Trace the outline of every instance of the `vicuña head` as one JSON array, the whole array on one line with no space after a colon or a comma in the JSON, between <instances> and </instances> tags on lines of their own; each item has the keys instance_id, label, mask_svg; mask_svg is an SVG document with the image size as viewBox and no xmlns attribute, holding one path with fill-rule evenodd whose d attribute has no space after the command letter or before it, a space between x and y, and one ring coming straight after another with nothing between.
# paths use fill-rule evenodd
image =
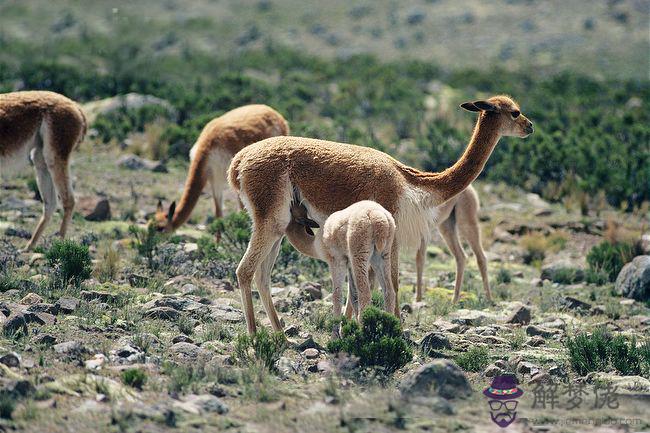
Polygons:
<instances>
[{"instance_id":1,"label":"vicu\u00f1a head","mask_svg":"<svg viewBox=\"0 0 650 433\"><path fill-rule=\"evenodd\" d=\"M172 202L168 210L165 212L163 205L162 200L159 200L157 205L153 223L154 223L158 231L163 232L169 233L173 231L172 222L176 207L176 201Z\"/></svg>"},{"instance_id":2,"label":"vicu\u00f1a head","mask_svg":"<svg viewBox=\"0 0 650 433\"><path fill-rule=\"evenodd\" d=\"M518 105L508 96L496 96L460 105L465 109L479 114L472 136L463 154L454 165L441 172L424 172L405 165L384 153L372 148L299 137L276 137L263 140L241 150L233 158L228 171L228 183L238 192L246 204L253 221L253 231L248 248L236 270L249 332L253 333L256 329L252 299L251 286L254 278L263 303L274 330L281 331L282 327L270 296L270 271L280 246L280 242L291 222L291 196L296 189L300 191L303 203L313 221L322 226L329 215L362 200L373 200L393 215L396 226L395 238L390 256L392 287L398 289L398 253L401 248L417 248L423 239L428 239L430 222L436 221L442 205L462 192L478 177L501 136L525 137L533 132L532 123L522 114ZM395 303L395 313L399 315L399 305Z\"/></svg>"},{"instance_id":3,"label":"vicu\u00f1a head","mask_svg":"<svg viewBox=\"0 0 650 433\"><path fill-rule=\"evenodd\" d=\"M460 105L463 109L474 112L482 112L486 116L494 117L496 126L501 136L515 136L524 138L533 133L533 124L527 117L522 114L519 107L509 96L502 95L492 97L487 100L479 100L472 102L466 102Z\"/></svg>"}]
</instances>

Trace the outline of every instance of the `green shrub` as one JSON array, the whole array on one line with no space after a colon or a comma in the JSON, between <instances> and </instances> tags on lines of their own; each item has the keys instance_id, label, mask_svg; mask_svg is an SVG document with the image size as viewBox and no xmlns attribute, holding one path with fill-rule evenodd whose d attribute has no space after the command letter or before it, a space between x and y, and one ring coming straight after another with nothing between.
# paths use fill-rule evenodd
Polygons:
<instances>
[{"instance_id":1,"label":"green shrub","mask_svg":"<svg viewBox=\"0 0 650 433\"><path fill-rule=\"evenodd\" d=\"M571 284L579 282L584 279L584 270L568 267L564 267L554 270L551 280L556 283L563 284Z\"/></svg>"},{"instance_id":2,"label":"green shrub","mask_svg":"<svg viewBox=\"0 0 650 433\"><path fill-rule=\"evenodd\" d=\"M506 284L511 282L512 280L512 274L508 269L501 267L498 271L496 278L497 282L502 284Z\"/></svg>"},{"instance_id":3,"label":"green shrub","mask_svg":"<svg viewBox=\"0 0 650 433\"><path fill-rule=\"evenodd\" d=\"M457 365L465 371L478 372L486 368L489 362L489 352L486 346L471 346L467 352L461 353L454 358Z\"/></svg>"},{"instance_id":4,"label":"green shrub","mask_svg":"<svg viewBox=\"0 0 650 433\"><path fill-rule=\"evenodd\" d=\"M11 395L3 392L0 396L0 418L5 419L11 419L14 410L16 405L16 401L15 397Z\"/></svg>"},{"instance_id":5,"label":"green shrub","mask_svg":"<svg viewBox=\"0 0 650 433\"><path fill-rule=\"evenodd\" d=\"M362 312L361 324L351 320L343 319L341 331L341 338L332 340L328 344L328 350L333 353L343 352L358 357L360 365L366 367L375 367L387 376L405 365L413 358L412 350L407 342L403 337L400 321L392 314L380 310L375 307L371 306Z\"/></svg>"},{"instance_id":6,"label":"green shrub","mask_svg":"<svg viewBox=\"0 0 650 433\"><path fill-rule=\"evenodd\" d=\"M135 248L139 255L145 258L150 269L155 268L154 259L159 243L162 241L162 236L157 230L154 224L150 224L144 229L134 225L129 226L129 232L134 238L132 242L133 247Z\"/></svg>"},{"instance_id":7,"label":"green shrub","mask_svg":"<svg viewBox=\"0 0 650 433\"><path fill-rule=\"evenodd\" d=\"M141 390L147 380L147 375L145 371L140 368L130 368L123 371L121 376L123 383L134 388Z\"/></svg>"},{"instance_id":8,"label":"green shrub","mask_svg":"<svg viewBox=\"0 0 650 433\"><path fill-rule=\"evenodd\" d=\"M609 368L613 368L624 375L650 374L650 343L646 342L637 348L636 338L628 339L622 335L613 335L604 328L599 326L591 335L584 333L580 333L572 337L568 337L565 343L571 365L574 371L582 376L595 371L608 371Z\"/></svg>"},{"instance_id":9,"label":"green shrub","mask_svg":"<svg viewBox=\"0 0 650 433\"><path fill-rule=\"evenodd\" d=\"M603 241L591 249L587 256L587 262L590 268L594 272L602 272L606 273L610 281L614 281L625 264L633 259L637 255L642 253L638 245L622 242L618 242L612 243L608 241Z\"/></svg>"},{"instance_id":10,"label":"green shrub","mask_svg":"<svg viewBox=\"0 0 650 433\"><path fill-rule=\"evenodd\" d=\"M275 370L275 364L287 347L287 342L282 332L270 333L265 327L261 327L254 335L242 334L237 335L235 341L234 356L238 363L246 365L251 365L259 362L270 370Z\"/></svg>"},{"instance_id":11,"label":"green shrub","mask_svg":"<svg viewBox=\"0 0 650 433\"><path fill-rule=\"evenodd\" d=\"M52 245L47 251L45 255L49 265L54 267L56 277L60 279L64 284L72 283L79 286L84 280L90 278L92 270L92 260L89 251L88 246L81 245L71 240L55 240Z\"/></svg>"},{"instance_id":12,"label":"green shrub","mask_svg":"<svg viewBox=\"0 0 650 433\"><path fill-rule=\"evenodd\" d=\"M371 294L371 305L377 308L377 309L384 310L384 302L385 302L383 294L380 290L373 290Z\"/></svg>"},{"instance_id":13,"label":"green shrub","mask_svg":"<svg viewBox=\"0 0 650 433\"><path fill-rule=\"evenodd\" d=\"M93 123L93 127L97 132L99 138L106 144L113 139L121 142L130 134L136 132L143 132L146 125L160 118L169 119L169 114L167 109L161 106L155 105L146 105L136 109L127 109L123 107L105 114L99 114Z\"/></svg>"}]
</instances>

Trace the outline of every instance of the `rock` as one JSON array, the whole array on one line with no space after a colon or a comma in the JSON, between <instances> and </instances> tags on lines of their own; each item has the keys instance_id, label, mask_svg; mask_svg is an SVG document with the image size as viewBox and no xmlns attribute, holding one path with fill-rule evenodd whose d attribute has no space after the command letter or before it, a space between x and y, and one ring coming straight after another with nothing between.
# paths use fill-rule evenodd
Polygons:
<instances>
[{"instance_id":1,"label":"rock","mask_svg":"<svg viewBox=\"0 0 650 433\"><path fill-rule=\"evenodd\" d=\"M189 337L181 334L174 337L173 337L171 341L173 344L181 342L190 343L192 343L193 345L194 341Z\"/></svg>"},{"instance_id":2,"label":"rock","mask_svg":"<svg viewBox=\"0 0 650 433\"><path fill-rule=\"evenodd\" d=\"M227 405L221 401L218 397L210 394L205 394L201 395L189 395L182 401L175 402L174 406L189 413L200 415L206 413L212 413L223 414L227 413L229 409Z\"/></svg>"},{"instance_id":3,"label":"rock","mask_svg":"<svg viewBox=\"0 0 650 433\"><path fill-rule=\"evenodd\" d=\"M541 383L548 384L553 382L552 378L550 374L546 372L538 372L534 374L533 374L529 382L527 383L532 384L536 384Z\"/></svg>"},{"instance_id":4,"label":"rock","mask_svg":"<svg viewBox=\"0 0 650 433\"><path fill-rule=\"evenodd\" d=\"M513 311L506 321L506 323L515 324L526 325L530 323L531 319L531 309L525 305L521 305Z\"/></svg>"},{"instance_id":5,"label":"rock","mask_svg":"<svg viewBox=\"0 0 650 433\"><path fill-rule=\"evenodd\" d=\"M45 254L41 253L33 253L30 258L29 260L29 264L30 266L34 266L36 263L41 262L45 260Z\"/></svg>"},{"instance_id":6,"label":"rock","mask_svg":"<svg viewBox=\"0 0 650 433\"><path fill-rule=\"evenodd\" d=\"M580 310L587 311L591 309L591 305L576 298L566 296L561 299L560 304L569 309L574 310Z\"/></svg>"},{"instance_id":7,"label":"rock","mask_svg":"<svg viewBox=\"0 0 650 433\"><path fill-rule=\"evenodd\" d=\"M567 260L561 260L542 266L540 278L543 280L549 280L555 282L565 283L570 282L575 282L584 280L584 270L574 263ZM568 277L570 281L566 281Z\"/></svg>"},{"instance_id":8,"label":"rock","mask_svg":"<svg viewBox=\"0 0 650 433\"><path fill-rule=\"evenodd\" d=\"M244 316L241 310L240 310L228 305L215 305L210 307L211 311L209 317L216 321L224 321L234 323L240 322L244 320Z\"/></svg>"},{"instance_id":9,"label":"rock","mask_svg":"<svg viewBox=\"0 0 650 433\"><path fill-rule=\"evenodd\" d=\"M471 310L461 309L453 313L452 316L451 322L462 325L471 326L479 326L485 323L489 319L489 314L485 312L477 310Z\"/></svg>"},{"instance_id":10,"label":"rock","mask_svg":"<svg viewBox=\"0 0 650 433\"><path fill-rule=\"evenodd\" d=\"M312 301L322 299L323 296L322 291L322 287L319 283L307 282L302 284L301 284L300 288L303 294L303 297L308 301Z\"/></svg>"},{"instance_id":11,"label":"rock","mask_svg":"<svg viewBox=\"0 0 650 433\"><path fill-rule=\"evenodd\" d=\"M124 169L141 171L139 170L146 170L154 172L167 173L168 171L166 167L162 162L158 161L154 161L139 157L130 153L129 155L125 155L119 158L117 162L117 166Z\"/></svg>"},{"instance_id":12,"label":"rock","mask_svg":"<svg viewBox=\"0 0 650 433\"><path fill-rule=\"evenodd\" d=\"M118 297L112 293L101 291L90 291L84 290L80 292L80 296L83 300L90 301L97 300L104 303L113 303L117 301Z\"/></svg>"},{"instance_id":13,"label":"rock","mask_svg":"<svg viewBox=\"0 0 650 433\"><path fill-rule=\"evenodd\" d=\"M608 373L595 372L588 375L588 381L595 383L608 383L612 385L612 388L616 387L615 395L623 395L646 400L650 399L650 380L640 376L619 376L614 374Z\"/></svg>"},{"instance_id":14,"label":"rock","mask_svg":"<svg viewBox=\"0 0 650 433\"><path fill-rule=\"evenodd\" d=\"M146 106L156 106L164 108L172 117L176 115L176 111L171 103L163 99L150 95L134 93L126 93L128 94L118 95L90 102L83 104L83 108L88 120L88 124L92 124L96 117L100 114L105 115L120 110L136 110Z\"/></svg>"},{"instance_id":15,"label":"rock","mask_svg":"<svg viewBox=\"0 0 650 433\"><path fill-rule=\"evenodd\" d=\"M543 217L550 216L553 214L553 210L549 208L547 209L539 209L533 212L534 216L539 217Z\"/></svg>"},{"instance_id":16,"label":"rock","mask_svg":"<svg viewBox=\"0 0 650 433\"><path fill-rule=\"evenodd\" d=\"M545 340L542 336L538 335L535 335L531 337L525 342L525 345L532 347L539 347L545 344Z\"/></svg>"},{"instance_id":17,"label":"rock","mask_svg":"<svg viewBox=\"0 0 650 433\"><path fill-rule=\"evenodd\" d=\"M524 361L520 361L517 365L516 368L516 372L519 374L526 374L533 375L539 372L540 368L536 365L532 363Z\"/></svg>"},{"instance_id":18,"label":"rock","mask_svg":"<svg viewBox=\"0 0 650 433\"><path fill-rule=\"evenodd\" d=\"M184 252L189 253L187 254L192 253L198 250L198 244L196 243L187 242L183 247Z\"/></svg>"},{"instance_id":19,"label":"rock","mask_svg":"<svg viewBox=\"0 0 650 433\"><path fill-rule=\"evenodd\" d=\"M94 208L91 212L87 213L84 218L88 221L92 221L97 222L102 221L106 221L110 220L112 216L111 211L110 202L106 197L97 201Z\"/></svg>"},{"instance_id":20,"label":"rock","mask_svg":"<svg viewBox=\"0 0 650 433\"><path fill-rule=\"evenodd\" d=\"M143 362L146 360L145 354L138 348L136 348L129 344L125 343L119 345L116 349L112 350L109 355L111 362L118 364L127 365Z\"/></svg>"},{"instance_id":21,"label":"rock","mask_svg":"<svg viewBox=\"0 0 650 433\"><path fill-rule=\"evenodd\" d=\"M495 377L495 376L503 374L503 369L499 367L494 364L490 364L486 368L483 373L485 377Z\"/></svg>"},{"instance_id":22,"label":"rock","mask_svg":"<svg viewBox=\"0 0 650 433\"><path fill-rule=\"evenodd\" d=\"M35 344L50 346L54 344L57 340L56 337L50 334L44 333L46 334L39 334L34 337L33 337L31 341Z\"/></svg>"},{"instance_id":23,"label":"rock","mask_svg":"<svg viewBox=\"0 0 650 433\"><path fill-rule=\"evenodd\" d=\"M94 357L84 362L85 368L89 370L99 370L106 363L107 359L105 355L100 353L99 354L95 354Z\"/></svg>"},{"instance_id":24,"label":"rock","mask_svg":"<svg viewBox=\"0 0 650 433\"><path fill-rule=\"evenodd\" d=\"M531 286L536 287L542 287L543 283L543 280L540 278L532 278L530 282Z\"/></svg>"},{"instance_id":25,"label":"rock","mask_svg":"<svg viewBox=\"0 0 650 433\"><path fill-rule=\"evenodd\" d=\"M70 314L74 312L78 307L80 302L77 298L62 297L57 301L55 305L58 306L59 311L64 314Z\"/></svg>"},{"instance_id":26,"label":"rock","mask_svg":"<svg viewBox=\"0 0 650 433\"><path fill-rule=\"evenodd\" d=\"M59 308L56 304L42 303L39 303L31 305L27 308L27 312L37 313L42 312L50 314L55 315L59 313Z\"/></svg>"},{"instance_id":27,"label":"rock","mask_svg":"<svg viewBox=\"0 0 650 433\"><path fill-rule=\"evenodd\" d=\"M567 377L567 373L565 369L561 366L557 365L553 365L555 366L551 366L548 370L548 373L554 376L558 377L563 378Z\"/></svg>"},{"instance_id":28,"label":"rock","mask_svg":"<svg viewBox=\"0 0 650 433\"><path fill-rule=\"evenodd\" d=\"M21 379L11 379L0 377L0 393L4 395L9 395L15 398L21 397L25 397L31 394L36 390L29 380Z\"/></svg>"},{"instance_id":29,"label":"rock","mask_svg":"<svg viewBox=\"0 0 650 433\"><path fill-rule=\"evenodd\" d=\"M318 358L319 354L319 352L317 349L313 348L307 348L309 349L305 349L302 353L303 356L308 359L314 359Z\"/></svg>"},{"instance_id":30,"label":"rock","mask_svg":"<svg viewBox=\"0 0 650 433\"><path fill-rule=\"evenodd\" d=\"M28 333L27 325L29 322L28 316L23 313L17 312L10 315L3 324L3 332L7 335L16 334L14 333L22 332L26 334Z\"/></svg>"},{"instance_id":31,"label":"rock","mask_svg":"<svg viewBox=\"0 0 650 433\"><path fill-rule=\"evenodd\" d=\"M437 332L433 332L423 337L419 344L419 346L423 353L430 356L433 352L443 349L451 349L451 345L448 338L444 334Z\"/></svg>"},{"instance_id":32,"label":"rock","mask_svg":"<svg viewBox=\"0 0 650 433\"><path fill-rule=\"evenodd\" d=\"M30 318L30 322L36 323L40 325L50 325L56 323L56 317L51 314L43 312L37 312L35 313L28 313Z\"/></svg>"},{"instance_id":33,"label":"rock","mask_svg":"<svg viewBox=\"0 0 650 433\"><path fill-rule=\"evenodd\" d=\"M324 350L322 349L324 348L314 341L312 336L310 335L300 342L295 345L296 350L300 351L301 352L305 351L307 349L312 348L320 350Z\"/></svg>"},{"instance_id":34,"label":"rock","mask_svg":"<svg viewBox=\"0 0 650 433\"><path fill-rule=\"evenodd\" d=\"M325 360L321 360L316 364L316 368L318 372L325 373L329 373L334 371L334 367L330 361Z\"/></svg>"},{"instance_id":35,"label":"rock","mask_svg":"<svg viewBox=\"0 0 650 433\"><path fill-rule=\"evenodd\" d=\"M533 325L529 325L526 329L527 335L532 336L540 336L544 338L550 338L559 333L559 330L553 329L544 328L537 326Z\"/></svg>"},{"instance_id":36,"label":"rock","mask_svg":"<svg viewBox=\"0 0 650 433\"><path fill-rule=\"evenodd\" d=\"M169 350L171 354L180 359L186 361L195 361L200 358L204 357L210 353L202 349L194 344L185 342L180 342L172 345Z\"/></svg>"},{"instance_id":37,"label":"rock","mask_svg":"<svg viewBox=\"0 0 650 433\"><path fill-rule=\"evenodd\" d=\"M40 296L34 293L29 293L23 297L19 302L24 305L31 305L38 304L43 302L43 298Z\"/></svg>"},{"instance_id":38,"label":"rock","mask_svg":"<svg viewBox=\"0 0 650 433\"><path fill-rule=\"evenodd\" d=\"M425 19L427 14L423 11L418 9L414 9L416 10L413 10L407 14L406 19L407 24L412 25L416 25L422 23Z\"/></svg>"},{"instance_id":39,"label":"rock","mask_svg":"<svg viewBox=\"0 0 650 433\"><path fill-rule=\"evenodd\" d=\"M615 282L615 289L617 293L629 298L644 302L650 300L650 255L636 256L632 261L624 266L621 270Z\"/></svg>"},{"instance_id":40,"label":"rock","mask_svg":"<svg viewBox=\"0 0 650 433\"><path fill-rule=\"evenodd\" d=\"M291 325L284 329L284 332L287 337L294 337L298 335L300 331L299 327L298 327L294 325Z\"/></svg>"},{"instance_id":41,"label":"rock","mask_svg":"<svg viewBox=\"0 0 650 433\"><path fill-rule=\"evenodd\" d=\"M57 354L68 355L78 355L83 354L88 352L88 349L79 342L73 340L54 345L53 348Z\"/></svg>"},{"instance_id":42,"label":"rock","mask_svg":"<svg viewBox=\"0 0 650 433\"><path fill-rule=\"evenodd\" d=\"M399 386L402 395L407 398L418 396L431 396L438 395L449 400L458 397L466 397L470 395L472 391L471 387L467 378L461 369L452 361L444 359L437 359L419 367L402 380Z\"/></svg>"},{"instance_id":43,"label":"rock","mask_svg":"<svg viewBox=\"0 0 650 433\"><path fill-rule=\"evenodd\" d=\"M21 361L21 357L18 353L14 352L11 352L4 355L0 356L0 363L6 365L7 367L16 368L20 367Z\"/></svg>"},{"instance_id":44,"label":"rock","mask_svg":"<svg viewBox=\"0 0 650 433\"><path fill-rule=\"evenodd\" d=\"M164 320L170 320L175 321L180 317L180 313L176 310L170 307L155 307L148 310L144 313L144 317L153 318Z\"/></svg>"},{"instance_id":45,"label":"rock","mask_svg":"<svg viewBox=\"0 0 650 433\"><path fill-rule=\"evenodd\" d=\"M286 378L293 374L296 374L300 372L300 368L299 364L287 357L282 356L275 362L275 366L282 377Z\"/></svg>"}]
</instances>

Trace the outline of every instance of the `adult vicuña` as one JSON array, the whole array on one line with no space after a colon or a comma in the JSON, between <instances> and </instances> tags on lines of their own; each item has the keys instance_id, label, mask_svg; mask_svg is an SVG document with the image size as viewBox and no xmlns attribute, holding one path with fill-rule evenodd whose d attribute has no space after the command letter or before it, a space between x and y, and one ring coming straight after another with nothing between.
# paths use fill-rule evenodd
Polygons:
<instances>
[{"instance_id":1,"label":"adult vicu\u00f1a","mask_svg":"<svg viewBox=\"0 0 650 433\"><path fill-rule=\"evenodd\" d=\"M395 308L395 295L390 276L390 256L395 234L395 222L391 214L376 202L367 200L357 202L342 210L332 213L325 222L322 229L314 235L310 228L318 226L308 218L307 210L296 191L290 210L292 218L286 230L286 234L289 240L299 251L328 263L332 279L332 291L333 311L335 318L341 316L341 307L342 289L348 272L349 291L346 309L346 315L352 316L352 309L358 320L361 313L371 302L371 292L369 274L370 267L377 276L384 295L384 304L387 311L393 312ZM262 281L262 286L268 282Z\"/></svg>"},{"instance_id":2,"label":"adult vicu\u00f1a","mask_svg":"<svg viewBox=\"0 0 650 433\"><path fill-rule=\"evenodd\" d=\"M203 129L197 141L190 151L190 166L188 176L178 208L174 201L166 213L159 201L155 218L157 228L162 231L173 232L189 218L205 186L209 182L213 198L216 218L223 217L223 192L227 186L226 175L228 165L235 154L246 146L269 137L289 134L288 122L276 111L265 105L257 104L243 106L232 110L210 121Z\"/></svg>"},{"instance_id":3,"label":"adult vicu\u00f1a","mask_svg":"<svg viewBox=\"0 0 650 433\"><path fill-rule=\"evenodd\" d=\"M458 302L463 279L466 257L459 238L459 232L467 240L475 255L482 280L487 299L491 301L492 297L487 274L487 260L481 242L481 235L478 220L479 201L475 189L470 185L467 189L438 208L437 228L455 259L456 265L456 275L453 302ZM426 238L422 240L416 256L416 271L417 275L416 286L416 301L422 301L423 283L423 272L426 253Z\"/></svg>"},{"instance_id":4,"label":"adult vicu\u00f1a","mask_svg":"<svg viewBox=\"0 0 650 433\"><path fill-rule=\"evenodd\" d=\"M70 173L70 157L73 151L84 138L87 127L85 115L77 103L60 94L44 91L25 91L0 94L0 174L5 175L5 171L17 171L27 166L29 154L34 165L37 184L43 203L43 214L25 249L30 250L37 243L57 207L57 195L64 210L59 233L64 238L72 217L75 202Z\"/></svg>"},{"instance_id":5,"label":"adult vicu\u00f1a","mask_svg":"<svg viewBox=\"0 0 650 433\"><path fill-rule=\"evenodd\" d=\"M527 137L533 130L532 123L520 113L518 105L507 96L496 96L486 100L463 103L461 108L480 113L470 142L460 159L451 167L439 173L428 173L406 166L383 152L371 148L299 137L277 137L264 140L245 148L234 157L229 168L228 182L240 195L253 221L253 229L248 247L237 269L237 275L249 333L256 331L252 299L251 284L254 275L270 272L290 218L290 206L294 188L298 188L309 213L317 223L322 225L329 215L361 200L375 200L392 214L396 223L396 237L391 254L391 278L396 293L398 286L398 260L400 247L416 247L428 236L429 220L435 221L440 206L467 188L478 176L501 136ZM269 286L257 278L259 294L274 330L279 332L282 328L271 298ZM396 301L395 314L399 313Z\"/></svg>"}]
</instances>

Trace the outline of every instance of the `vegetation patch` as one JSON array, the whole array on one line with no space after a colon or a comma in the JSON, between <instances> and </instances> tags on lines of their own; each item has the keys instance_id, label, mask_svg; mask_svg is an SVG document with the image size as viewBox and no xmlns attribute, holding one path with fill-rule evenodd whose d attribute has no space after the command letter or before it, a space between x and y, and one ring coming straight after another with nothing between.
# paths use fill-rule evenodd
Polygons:
<instances>
[{"instance_id":1,"label":"vegetation patch","mask_svg":"<svg viewBox=\"0 0 650 433\"><path fill-rule=\"evenodd\" d=\"M359 358L360 365L366 367L372 367L385 374L389 375L405 365L411 360L413 355L411 347L403 337L400 321L392 314L380 310L371 306L362 312L361 324L344 318L341 329L341 338L332 340L328 344L328 350L333 353L343 352Z\"/></svg>"},{"instance_id":2,"label":"vegetation patch","mask_svg":"<svg viewBox=\"0 0 650 433\"><path fill-rule=\"evenodd\" d=\"M123 383L136 389L141 390L144 385L147 381L147 374L143 369L139 368L130 368L123 371L121 375Z\"/></svg>"},{"instance_id":3,"label":"vegetation patch","mask_svg":"<svg viewBox=\"0 0 650 433\"><path fill-rule=\"evenodd\" d=\"M52 245L47 251L45 255L48 262L54 269L55 278L62 282L66 285L71 283L78 287L84 280L90 278L92 269L92 260L90 255L88 246L79 244L72 240L55 240Z\"/></svg>"},{"instance_id":4,"label":"vegetation patch","mask_svg":"<svg viewBox=\"0 0 650 433\"><path fill-rule=\"evenodd\" d=\"M288 345L283 332L271 333L264 327L260 327L256 333L252 336L242 333L235 338L234 357L238 363L245 365L252 365L256 363L260 363L270 370L275 370L275 365Z\"/></svg>"},{"instance_id":5,"label":"vegetation patch","mask_svg":"<svg viewBox=\"0 0 650 433\"><path fill-rule=\"evenodd\" d=\"M637 255L643 254L640 247L637 243L630 243L621 241L613 242L605 240L591 249L587 256L587 262L593 273L601 273L607 275L609 281L614 281L625 264L632 260Z\"/></svg>"},{"instance_id":6,"label":"vegetation patch","mask_svg":"<svg viewBox=\"0 0 650 433\"><path fill-rule=\"evenodd\" d=\"M486 368L489 362L489 352L487 347L483 346L471 346L469 350L458 355L454 359L457 365L465 371L478 372Z\"/></svg>"}]
</instances>

